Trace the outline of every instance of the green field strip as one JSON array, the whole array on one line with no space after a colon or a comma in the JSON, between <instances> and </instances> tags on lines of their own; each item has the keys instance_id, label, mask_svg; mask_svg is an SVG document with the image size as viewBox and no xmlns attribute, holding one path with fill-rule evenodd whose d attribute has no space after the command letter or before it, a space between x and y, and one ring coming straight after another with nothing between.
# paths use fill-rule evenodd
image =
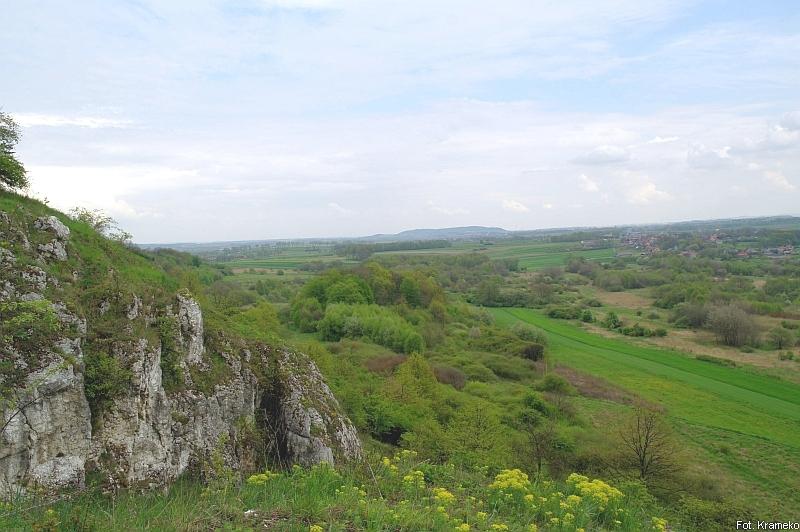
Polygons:
<instances>
[{"instance_id":1,"label":"green field strip","mask_svg":"<svg viewBox=\"0 0 800 532\"><path fill-rule=\"evenodd\" d=\"M670 408L672 415L711 427L738 432L798 448L800 444L800 387L783 381L730 368L717 367L676 352L642 348L587 333L574 326L561 324L528 309L491 309L499 323L512 323L518 320L538 326L549 333L554 358L576 368L605 377L646 398L663 403Z\"/></svg>"}]
</instances>

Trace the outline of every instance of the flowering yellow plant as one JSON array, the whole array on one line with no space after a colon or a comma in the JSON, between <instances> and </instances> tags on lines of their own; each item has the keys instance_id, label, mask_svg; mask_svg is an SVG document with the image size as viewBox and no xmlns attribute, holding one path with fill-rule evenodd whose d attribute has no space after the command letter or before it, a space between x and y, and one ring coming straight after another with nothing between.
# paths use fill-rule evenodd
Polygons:
<instances>
[{"instance_id":1,"label":"flowering yellow plant","mask_svg":"<svg viewBox=\"0 0 800 532\"><path fill-rule=\"evenodd\" d=\"M268 471L263 472L263 473L251 475L246 481L248 485L255 486L261 486L265 485L268 481L281 475Z\"/></svg>"},{"instance_id":2,"label":"flowering yellow plant","mask_svg":"<svg viewBox=\"0 0 800 532\"><path fill-rule=\"evenodd\" d=\"M445 488L438 487L434 487L432 491L433 491L434 496L439 502L447 504L454 502L456 498L452 493Z\"/></svg>"},{"instance_id":3,"label":"flowering yellow plant","mask_svg":"<svg viewBox=\"0 0 800 532\"><path fill-rule=\"evenodd\" d=\"M506 469L497 474L493 483L489 485L490 489L520 491L527 491L530 485L530 482L527 474L518 469Z\"/></svg>"},{"instance_id":4,"label":"flowering yellow plant","mask_svg":"<svg viewBox=\"0 0 800 532\"><path fill-rule=\"evenodd\" d=\"M574 473L567 478L567 482L574 487L576 491L586 498L588 498L598 505L601 512L611 503L615 503L621 500L623 496L622 492L603 481L598 479L591 480L585 476Z\"/></svg>"}]
</instances>

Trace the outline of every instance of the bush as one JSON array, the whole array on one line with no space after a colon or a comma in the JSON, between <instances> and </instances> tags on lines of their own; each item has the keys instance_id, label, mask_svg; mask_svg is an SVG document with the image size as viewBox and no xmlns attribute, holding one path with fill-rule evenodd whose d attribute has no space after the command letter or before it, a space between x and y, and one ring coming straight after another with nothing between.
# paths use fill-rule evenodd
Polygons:
<instances>
[{"instance_id":1,"label":"bush","mask_svg":"<svg viewBox=\"0 0 800 532\"><path fill-rule=\"evenodd\" d=\"M567 307L563 306L561 307L552 307L548 308L547 312L547 316L552 318L559 319L580 319L582 312L579 307Z\"/></svg>"},{"instance_id":2,"label":"bush","mask_svg":"<svg viewBox=\"0 0 800 532\"><path fill-rule=\"evenodd\" d=\"M461 371L459 369L447 366L435 366L433 369L436 379L439 383L452 385L451 386L458 390L462 390L466 384L466 375Z\"/></svg>"},{"instance_id":3,"label":"bush","mask_svg":"<svg viewBox=\"0 0 800 532\"><path fill-rule=\"evenodd\" d=\"M410 324L394 312L378 305L349 305L336 303L328 306L322 319L318 324L318 329L323 340L330 341L337 341L344 337L351 338L357 338L364 337L377 344L382 345L398 352L408 353L421 351L424 346L424 342L420 334L416 332Z\"/></svg>"},{"instance_id":4,"label":"bush","mask_svg":"<svg viewBox=\"0 0 800 532\"><path fill-rule=\"evenodd\" d=\"M132 373L130 369L123 367L118 359L104 352L93 353L88 351L84 358L85 363L84 386L86 396L94 419L117 397L121 396L129 388L132 377Z\"/></svg>"},{"instance_id":5,"label":"bush","mask_svg":"<svg viewBox=\"0 0 800 532\"><path fill-rule=\"evenodd\" d=\"M313 332L317 330L317 325L324 315L324 310L320 302L314 297L297 298L292 304L290 312L291 319L295 326L302 332Z\"/></svg>"},{"instance_id":6,"label":"bush","mask_svg":"<svg viewBox=\"0 0 800 532\"><path fill-rule=\"evenodd\" d=\"M618 329L622 327L623 323L616 313L611 310L606 316L602 323L603 326L609 329Z\"/></svg>"},{"instance_id":7,"label":"bush","mask_svg":"<svg viewBox=\"0 0 800 532\"><path fill-rule=\"evenodd\" d=\"M550 373L543 378L536 386L535 388L539 391L565 395L572 395L576 392L571 384L563 377L554 373Z\"/></svg>"},{"instance_id":8,"label":"bush","mask_svg":"<svg viewBox=\"0 0 800 532\"><path fill-rule=\"evenodd\" d=\"M519 338L526 341L532 342L546 346L548 342L547 336L545 332L534 327L521 323L516 323L510 330Z\"/></svg>"},{"instance_id":9,"label":"bush","mask_svg":"<svg viewBox=\"0 0 800 532\"><path fill-rule=\"evenodd\" d=\"M716 335L719 341L724 344L729 346L738 347L756 342L758 333L756 324L752 317L741 309L732 305L718 307L712 310L709 315L709 325L711 329Z\"/></svg>"},{"instance_id":10,"label":"bush","mask_svg":"<svg viewBox=\"0 0 800 532\"><path fill-rule=\"evenodd\" d=\"M545 349L543 345L536 343L531 343L524 346L520 354L525 358L530 360L537 361L542 360L544 356Z\"/></svg>"},{"instance_id":11,"label":"bush","mask_svg":"<svg viewBox=\"0 0 800 532\"><path fill-rule=\"evenodd\" d=\"M364 362L364 366L371 372L378 373L389 374L398 366L403 363L406 359L405 355L393 354L374 357L369 359Z\"/></svg>"},{"instance_id":12,"label":"bush","mask_svg":"<svg viewBox=\"0 0 800 532\"><path fill-rule=\"evenodd\" d=\"M700 328L706 325L709 318L709 310L707 306L697 303L682 303L674 308L671 318L671 321L677 326L681 327Z\"/></svg>"},{"instance_id":13,"label":"bush","mask_svg":"<svg viewBox=\"0 0 800 532\"><path fill-rule=\"evenodd\" d=\"M794 334L789 330L782 327L775 327L769 331L768 336L769 342L772 347L777 350L781 350L795 345L796 341Z\"/></svg>"},{"instance_id":14,"label":"bush","mask_svg":"<svg viewBox=\"0 0 800 532\"><path fill-rule=\"evenodd\" d=\"M730 367L737 367L736 362L732 360L708 355L697 355L695 359L719 365Z\"/></svg>"}]
</instances>

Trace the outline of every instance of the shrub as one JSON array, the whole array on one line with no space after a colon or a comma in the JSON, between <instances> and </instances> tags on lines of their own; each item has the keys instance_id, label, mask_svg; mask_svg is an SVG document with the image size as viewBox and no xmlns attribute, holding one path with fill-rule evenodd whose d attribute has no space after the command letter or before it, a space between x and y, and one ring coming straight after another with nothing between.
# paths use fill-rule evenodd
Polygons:
<instances>
[{"instance_id":1,"label":"shrub","mask_svg":"<svg viewBox=\"0 0 800 532\"><path fill-rule=\"evenodd\" d=\"M552 307L548 308L547 312L547 316L552 318L559 319L580 319L582 312L579 307L572 307L562 306L560 307Z\"/></svg>"},{"instance_id":2,"label":"shrub","mask_svg":"<svg viewBox=\"0 0 800 532\"><path fill-rule=\"evenodd\" d=\"M622 327L623 323L616 313L611 310L606 316L602 323L603 326L609 329L617 329Z\"/></svg>"},{"instance_id":3,"label":"shrub","mask_svg":"<svg viewBox=\"0 0 800 532\"><path fill-rule=\"evenodd\" d=\"M405 355L393 354L388 354L375 357L369 359L364 362L364 365L370 372L387 374L392 372L396 367L403 363L406 359Z\"/></svg>"},{"instance_id":4,"label":"shrub","mask_svg":"<svg viewBox=\"0 0 800 532\"><path fill-rule=\"evenodd\" d=\"M374 343L387 347L398 352L408 353L421 351L424 347L424 342L422 338L407 321L389 309L375 305L358 305L332 304L327 307L323 318L317 326L323 340L330 341L337 341L344 337L351 338L365 337Z\"/></svg>"},{"instance_id":5,"label":"shrub","mask_svg":"<svg viewBox=\"0 0 800 532\"><path fill-rule=\"evenodd\" d=\"M291 319L295 326L302 332L312 332L316 331L318 322L322 319L324 312L322 305L316 298L311 297L297 298L292 304L290 312Z\"/></svg>"},{"instance_id":6,"label":"shrub","mask_svg":"<svg viewBox=\"0 0 800 532\"><path fill-rule=\"evenodd\" d=\"M723 366L732 367L737 367L736 362L732 360L708 355L697 355L695 359L707 362Z\"/></svg>"},{"instance_id":7,"label":"shrub","mask_svg":"<svg viewBox=\"0 0 800 532\"><path fill-rule=\"evenodd\" d=\"M709 325L711 329L716 335L719 341L724 344L730 346L737 347L756 342L758 333L756 324L752 317L741 309L732 305L718 307L711 311L709 315Z\"/></svg>"},{"instance_id":8,"label":"shrub","mask_svg":"<svg viewBox=\"0 0 800 532\"><path fill-rule=\"evenodd\" d=\"M466 375L459 369L447 366L435 366L433 369L435 377L439 383L452 385L451 386L458 390L462 390L466 384Z\"/></svg>"},{"instance_id":9,"label":"shrub","mask_svg":"<svg viewBox=\"0 0 800 532\"><path fill-rule=\"evenodd\" d=\"M536 390L540 391L564 395L572 395L576 392L571 384L563 377L554 373L550 373L543 378L536 386Z\"/></svg>"},{"instance_id":10,"label":"shrub","mask_svg":"<svg viewBox=\"0 0 800 532\"><path fill-rule=\"evenodd\" d=\"M15 345L19 348L38 347L52 339L59 330L60 326L50 301L44 300L31 301L7 302L0 303L0 341Z\"/></svg>"},{"instance_id":11,"label":"shrub","mask_svg":"<svg viewBox=\"0 0 800 532\"><path fill-rule=\"evenodd\" d=\"M796 341L795 337L790 330L780 327L775 327L769 331L768 336L770 344L774 349L779 350L793 346Z\"/></svg>"},{"instance_id":12,"label":"shrub","mask_svg":"<svg viewBox=\"0 0 800 532\"><path fill-rule=\"evenodd\" d=\"M510 330L520 339L540 344L546 346L548 342L547 336L545 332L534 327L521 323L516 323Z\"/></svg>"},{"instance_id":13,"label":"shrub","mask_svg":"<svg viewBox=\"0 0 800 532\"><path fill-rule=\"evenodd\" d=\"M699 303L682 303L674 308L671 318L671 321L677 326L682 327L699 328L705 326L709 318L709 310L707 306Z\"/></svg>"},{"instance_id":14,"label":"shrub","mask_svg":"<svg viewBox=\"0 0 800 532\"><path fill-rule=\"evenodd\" d=\"M542 344L535 343L531 343L524 346L521 352L521 356L525 358L530 360L537 361L541 360L544 356L545 349Z\"/></svg>"},{"instance_id":15,"label":"shrub","mask_svg":"<svg viewBox=\"0 0 800 532\"><path fill-rule=\"evenodd\" d=\"M85 392L94 419L117 397L121 396L129 387L132 376L131 370L122 366L118 359L104 352L87 352L84 357L85 365Z\"/></svg>"}]
</instances>

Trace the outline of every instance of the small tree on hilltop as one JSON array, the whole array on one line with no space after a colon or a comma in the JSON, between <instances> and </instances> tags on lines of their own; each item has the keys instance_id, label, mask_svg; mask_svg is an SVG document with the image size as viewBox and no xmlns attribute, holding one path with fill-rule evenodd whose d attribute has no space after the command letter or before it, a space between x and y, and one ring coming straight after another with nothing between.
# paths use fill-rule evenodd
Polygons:
<instances>
[{"instance_id":1,"label":"small tree on hilltop","mask_svg":"<svg viewBox=\"0 0 800 532\"><path fill-rule=\"evenodd\" d=\"M19 140L19 127L10 115L0 112L0 186L7 187L13 189L25 188L29 184L25 168L17 159L14 152L15 147Z\"/></svg>"},{"instance_id":2,"label":"small tree on hilltop","mask_svg":"<svg viewBox=\"0 0 800 532\"><path fill-rule=\"evenodd\" d=\"M129 244L132 238L131 234L121 229L116 221L101 210L97 209L92 210L81 207L76 207L69 211L69 216L75 220L85 223L109 239L117 241L125 244Z\"/></svg>"}]
</instances>

